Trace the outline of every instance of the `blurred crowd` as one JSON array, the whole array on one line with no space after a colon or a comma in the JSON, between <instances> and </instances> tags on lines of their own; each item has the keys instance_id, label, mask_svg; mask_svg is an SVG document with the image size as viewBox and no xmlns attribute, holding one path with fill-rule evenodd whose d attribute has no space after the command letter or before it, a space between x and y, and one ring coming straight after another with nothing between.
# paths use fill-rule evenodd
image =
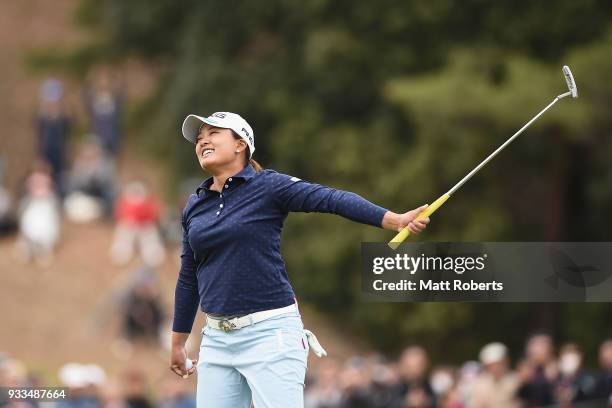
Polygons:
<instances>
[{"instance_id":1,"label":"blurred crowd","mask_svg":"<svg viewBox=\"0 0 612 408\"><path fill-rule=\"evenodd\" d=\"M66 397L53 402L17 401L15 399L9 400L3 392L0 396L0 407L23 408L45 407L72 408L195 408L195 390L192 382L182 380L168 371L165 375L156 377L148 375L142 370L138 368L128 368L115 377L108 376L104 369L95 364L68 363L62 366L57 373L60 383L55 385L66 388ZM0 386L15 387L50 387L49 382L44 381L40 376L28 371L23 363L0 353Z\"/></svg>"},{"instance_id":2,"label":"blurred crowd","mask_svg":"<svg viewBox=\"0 0 612 408\"><path fill-rule=\"evenodd\" d=\"M467 361L459 366L445 365L430 366L427 350L418 344L407 347L395 362L377 354L354 356L342 362L330 356L322 360L316 374L308 373L305 392L305 408L493 408L538 407L612 407L612 339L604 340L599 347L598 369L593 371L586 370L583 365L583 355L579 346L573 343L566 343L556 352L552 338L546 334L538 333L526 340L525 350L512 368L508 347L498 342L487 344L480 350L477 361ZM57 406L83 408L190 408L195 406L195 383L180 379L171 373L147 374L135 368L129 368L115 378L109 378L102 368L94 364L69 363L60 368L58 374L62 386L68 388L68 398ZM41 378L27 371L22 363L0 353L0 386L49 386ZM21 405L0 401L0 406L34 406L37 404Z\"/></svg>"},{"instance_id":3,"label":"blurred crowd","mask_svg":"<svg viewBox=\"0 0 612 408\"><path fill-rule=\"evenodd\" d=\"M40 89L39 102L34 126L36 145L35 159L28 173L24 177L15 200L3 185L4 173L4 160L0 156L0 235L19 234L18 253L23 261L48 266L52 264L55 251L61 241L62 220L65 218L74 223L85 223L103 220L116 223L113 241L109 246L109 256L118 265L126 265L138 254L146 265L159 266L165 258L165 249L160 227L163 216L159 202L148 185L142 180L130 180L122 185L118 180L116 165L123 139L122 118L125 103L121 83L108 68L94 72L84 86L82 98L87 123L88 133L76 143L74 120L67 107L65 86L60 80L51 78L44 81Z\"/></svg>"},{"instance_id":4,"label":"blurred crowd","mask_svg":"<svg viewBox=\"0 0 612 408\"><path fill-rule=\"evenodd\" d=\"M62 241L62 234L67 222L75 224L101 223L110 225L114 231L106 249L109 261L120 268L137 266L112 296L113 313L119 307L122 318L123 337L130 341L139 338L158 340L166 314L158 296L160 285L156 269L165 261L167 247L177 245L180 239L180 225L178 218L181 202L172 207L165 213L160 201L145 180L134 178L119 181L117 165L124 141L123 114L126 105L123 86L119 75L107 66L94 69L82 86L80 111L87 113L77 120L69 108L67 87L61 80L53 78L45 79L41 85L33 128L35 144L34 161L14 192L5 187L6 171L6 157L0 156L0 236L15 236L15 257L20 261L46 269L52 267ZM77 129L87 129L80 135L76 135Z\"/></svg>"},{"instance_id":5,"label":"blurred crowd","mask_svg":"<svg viewBox=\"0 0 612 408\"><path fill-rule=\"evenodd\" d=\"M160 271L169 248L178 245L181 239L179 216L182 203L170 207L166 213L152 186L142 179L125 177L121 181L118 170L124 137L122 116L126 105L123 85L118 75L106 66L93 71L83 85L80 99L82 116L74 115L74 103L65 84L60 79L48 78L41 83L33 129L35 144L32 163L13 192L6 187L7 159L0 154L0 238L9 236L15 243L14 257L19 261L42 271L62 266L57 258L60 250L69 249L62 239L69 224L97 224L111 227L113 232L105 248L95 248L106 252L109 261L121 271L116 285L107 293L100 293L99 303L90 320L96 331L118 317L120 333L110 347L116 357L128 364L138 344L148 344L166 354L163 349L170 331L168 309L162 301ZM128 368L116 377L108 376L103 368L94 364L69 363L58 369L57 380L45 378L27 369L24 363L0 350L0 386L47 386L52 384L68 387L70 398L56 406L89 408L104 407L146 407L190 408L195 406L192 383L180 379L168 371L154 377L137 368ZM40 404L8 402L0 396L0 407L9 406L29 407Z\"/></svg>"},{"instance_id":6,"label":"blurred crowd","mask_svg":"<svg viewBox=\"0 0 612 408\"><path fill-rule=\"evenodd\" d=\"M612 339L605 340L599 347L599 369L592 373L583 368L583 354L579 346L573 343L563 344L556 353L552 338L546 334L535 334L527 340L524 352L512 367L508 348L504 344L496 342L485 345L480 351L477 361L468 361L459 366L445 365L431 366L426 348L416 345L407 347L395 362L376 354L363 357L355 356L343 362L330 358L321 361L322 366L317 375L308 377L305 398L305 408L486 408L545 407L612 407Z\"/></svg>"}]
</instances>

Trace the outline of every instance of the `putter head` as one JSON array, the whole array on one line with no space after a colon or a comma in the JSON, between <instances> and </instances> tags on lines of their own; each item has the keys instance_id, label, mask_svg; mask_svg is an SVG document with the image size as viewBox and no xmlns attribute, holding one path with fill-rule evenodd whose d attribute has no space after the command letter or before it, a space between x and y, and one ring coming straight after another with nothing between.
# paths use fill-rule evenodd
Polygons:
<instances>
[{"instance_id":1,"label":"putter head","mask_svg":"<svg viewBox=\"0 0 612 408\"><path fill-rule=\"evenodd\" d=\"M572 97L574 98L578 98L578 93L575 81L573 76L569 67L565 65L566 66L563 66L562 70L564 74L567 85Z\"/></svg>"}]
</instances>

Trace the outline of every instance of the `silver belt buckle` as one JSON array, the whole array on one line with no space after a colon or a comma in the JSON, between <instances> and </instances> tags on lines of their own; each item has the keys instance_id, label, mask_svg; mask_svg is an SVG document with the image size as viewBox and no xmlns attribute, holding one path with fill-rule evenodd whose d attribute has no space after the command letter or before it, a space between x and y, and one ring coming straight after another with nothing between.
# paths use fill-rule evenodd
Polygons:
<instances>
[{"instance_id":1,"label":"silver belt buckle","mask_svg":"<svg viewBox=\"0 0 612 408\"><path fill-rule=\"evenodd\" d=\"M233 330L235 330L236 326L236 324L227 319L226 319L219 321L219 325L224 332L227 333Z\"/></svg>"}]
</instances>

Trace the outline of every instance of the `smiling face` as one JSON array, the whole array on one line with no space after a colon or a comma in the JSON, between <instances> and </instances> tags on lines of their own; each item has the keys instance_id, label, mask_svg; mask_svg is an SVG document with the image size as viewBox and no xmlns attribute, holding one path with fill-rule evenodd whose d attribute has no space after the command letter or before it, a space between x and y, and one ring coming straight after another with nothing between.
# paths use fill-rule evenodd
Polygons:
<instances>
[{"instance_id":1,"label":"smiling face","mask_svg":"<svg viewBox=\"0 0 612 408\"><path fill-rule=\"evenodd\" d=\"M242 164L246 143L241 139L235 139L233 132L229 129L215 127L205 124L200 130L195 143L195 150L201 167L205 170L213 172L217 169L231 165L236 161L240 161Z\"/></svg>"}]
</instances>

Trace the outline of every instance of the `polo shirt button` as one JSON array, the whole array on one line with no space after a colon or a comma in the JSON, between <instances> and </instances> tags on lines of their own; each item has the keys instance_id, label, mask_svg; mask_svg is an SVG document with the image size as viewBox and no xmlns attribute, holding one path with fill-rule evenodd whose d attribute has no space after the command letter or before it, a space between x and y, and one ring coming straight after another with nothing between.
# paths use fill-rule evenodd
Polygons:
<instances>
[{"instance_id":1,"label":"polo shirt button","mask_svg":"<svg viewBox=\"0 0 612 408\"><path fill-rule=\"evenodd\" d=\"M220 211L218 211L217 210L216 215L219 215L220 213Z\"/></svg>"},{"instance_id":2,"label":"polo shirt button","mask_svg":"<svg viewBox=\"0 0 612 408\"><path fill-rule=\"evenodd\" d=\"M224 186L227 190L228 186L226 183Z\"/></svg>"},{"instance_id":3,"label":"polo shirt button","mask_svg":"<svg viewBox=\"0 0 612 408\"><path fill-rule=\"evenodd\" d=\"M231 176L228 180L229 181L231 182L232 180Z\"/></svg>"},{"instance_id":4,"label":"polo shirt button","mask_svg":"<svg viewBox=\"0 0 612 408\"><path fill-rule=\"evenodd\" d=\"M223 204L220 204L219 207L222 208L223 208Z\"/></svg>"}]
</instances>

